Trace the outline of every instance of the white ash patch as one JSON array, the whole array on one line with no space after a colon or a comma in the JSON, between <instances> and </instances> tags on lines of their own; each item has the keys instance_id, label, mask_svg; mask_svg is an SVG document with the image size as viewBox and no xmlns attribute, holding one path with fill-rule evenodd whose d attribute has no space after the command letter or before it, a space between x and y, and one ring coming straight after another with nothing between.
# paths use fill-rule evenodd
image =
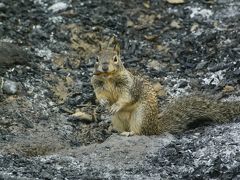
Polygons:
<instances>
[{"instance_id":1,"label":"white ash patch","mask_svg":"<svg viewBox=\"0 0 240 180\"><path fill-rule=\"evenodd\" d=\"M194 16L199 16L199 15L203 17L203 18L207 18L208 19L211 15L212 17L213 13L212 11L208 9L204 9L199 7L188 7L185 9L189 9L193 12L190 14L191 19L192 18L196 17Z\"/></svg>"},{"instance_id":2,"label":"white ash patch","mask_svg":"<svg viewBox=\"0 0 240 180\"><path fill-rule=\"evenodd\" d=\"M189 80L187 79L182 78L178 79L176 77L168 76L166 77L165 78L165 82L169 82L166 87L166 90L168 94L172 97L178 97L184 95L188 95L191 88L189 84ZM187 84L185 87L181 87L181 83L184 81L188 83ZM174 84L173 86L170 84Z\"/></svg>"},{"instance_id":3,"label":"white ash patch","mask_svg":"<svg viewBox=\"0 0 240 180\"><path fill-rule=\"evenodd\" d=\"M226 102L231 101L229 102L234 101L239 101L240 103L240 96L232 95L222 100L224 102Z\"/></svg>"},{"instance_id":4,"label":"white ash patch","mask_svg":"<svg viewBox=\"0 0 240 180\"><path fill-rule=\"evenodd\" d=\"M234 17L235 17L240 14L239 7L240 9L240 2L233 2L235 3L231 3L226 7L221 10L216 12L216 17L220 18L225 17L229 18Z\"/></svg>"},{"instance_id":5,"label":"white ash patch","mask_svg":"<svg viewBox=\"0 0 240 180\"><path fill-rule=\"evenodd\" d=\"M35 50L36 54L36 55L42 58L45 58L43 59L47 61L50 60L52 57L52 51L46 47L45 47L41 49L36 48Z\"/></svg>"},{"instance_id":6,"label":"white ash patch","mask_svg":"<svg viewBox=\"0 0 240 180\"><path fill-rule=\"evenodd\" d=\"M47 7L47 3L43 0L35 0L32 2L36 5L46 8Z\"/></svg>"},{"instance_id":7,"label":"white ash patch","mask_svg":"<svg viewBox=\"0 0 240 180\"><path fill-rule=\"evenodd\" d=\"M170 8L167 9L168 13L171 14L178 13L179 11L179 9L170 7Z\"/></svg>"},{"instance_id":8,"label":"white ash patch","mask_svg":"<svg viewBox=\"0 0 240 180\"><path fill-rule=\"evenodd\" d=\"M32 29L41 29L43 27L40 25L33 25Z\"/></svg>"},{"instance_id":9,"label":"white ash patch","mask_svg":"<svg viewBox=\"0 0 240 180\"><path fill-rule=\"evenodd\" d=\"M52 16L54 17L49 17L49 21L55 24L63 23L63 17L61 16Z\"/></svg>"},{"instance_id":10,"label":"white ash patch","mask_svg":"<svg viewBox=\"0 0 240 180\"><path fill-rule=\"evenodd\" d=\"M237 123L233 125L223 125L221 128L220 126L213 129L212 128L213 133L215 133L219 135L211 136L210 135L203 137L201 137L197 143L198 144L204 144L204 147L192 153L192 154L194 158L194 164L196 167L201 166L210 166L214 164L213 160L217 159L219 156L221 160L226 163L231 164L231 167L237 167L239 163L232 157L236 156L240 149L240 139L239 135L240 125L239 123ZM224 129L226 130L224 134L220 134L218 130Z\"/></svg>"},{"instance_id":11,"label":"white ash patch","mask_svg":"<svg viewBox=\"0 0 240 180\"><path fill-rule=\"evenodd\" d=\"M202 35L205 31L203 28L197 28L197 30L192 32L192 34L193 34L197 37Z\"/></svg>"},{"instance_id":12,"label":"white ash patch","mask_svg":"<svg viewBox=\"0 0 240 180\"><path fill-rule=\"evenodd\" d=\"M221 80L223 80L225 70L219 70L221 71L211 72L210 72L206 74L205 78L203 78L203 80L204 84L211 85L209 84L217 85L219 84Z\"/></svg>"},{"instance_id":13,"label":"white ash patch","mask_svg":"<svg viewBox=\"0 0 240 180\"><path fill-rule=\"evenodd\" d=\"M54 32L51 32L50 37L50 42L55 43L57 43L57 41L54 37Z\"/></svg>"},{"instance_id":14,"label":"white ash patch","mask_svg":"<svg viewBox=\"0 0 240 180\"><path fill-rule=\"evenodd\" d=\"M6 39L2 39L1 42L13 43L13 40L9 38L4 38Z\"/></svg>"},{"instance_id":15,"label":"white ash patch","mask_svg":"<svg viewBox=\"0 0 240 180\"><path fill-rule=\"evenodd\" d=\"M17 177L15 176L11 173L6 172L2 171L0 171L1 177L4 178L5 177L7 179L14 179ZM22 178L22 180L27 180L27 178ZM21 173L21 175L22 175L22 174Z\"/></svg>"}]
</instances>

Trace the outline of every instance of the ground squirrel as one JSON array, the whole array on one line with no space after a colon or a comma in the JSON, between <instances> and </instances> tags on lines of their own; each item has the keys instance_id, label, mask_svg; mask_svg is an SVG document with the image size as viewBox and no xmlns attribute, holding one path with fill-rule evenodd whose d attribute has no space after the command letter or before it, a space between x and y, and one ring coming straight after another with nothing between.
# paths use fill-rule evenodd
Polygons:
<instances>
[{"instance_id":1,"label":"ground squirrel","mask_svg":"<svg viewBox=\"0 0 240 180\"><path fill-rule=\"evenodd\" d=\"M118 43L112 47L113 42L110 42L107 47L100 49L99 54L96 58L93 75L91 81L96 97L101 105L107 105L112 115L112 127L123 135L131 135L135 134L140 135L149 135L160 134L164 132L171 132L169 133L179 132L186 129L191 122L203 120L202 121L208 120L219 123L226 122L240 115L240 102L223 102L211 100L207 98L195 96L185 97L176 99L176 100L168 105L159 113L158 108L157 97L153 87L149 81L142 77L134 75L125 68L120 58L120 49Z\"/></svg>"}]
</instances>

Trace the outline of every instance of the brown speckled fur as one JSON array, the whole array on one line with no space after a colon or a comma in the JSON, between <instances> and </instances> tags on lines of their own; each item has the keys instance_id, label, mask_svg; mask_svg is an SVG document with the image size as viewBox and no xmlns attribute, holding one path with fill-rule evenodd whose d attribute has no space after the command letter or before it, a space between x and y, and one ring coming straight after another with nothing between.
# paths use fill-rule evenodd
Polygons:
<instances>
[{"instance_id":1,"label":"brown speckled fur","mask_svg":"<svg viewBox=\"0 0 240 180\"><path fill-rule=\"evenodd\" d=\"M199 121L203 123L206 121L210 121L216 123L225 123L230 121L235 118L240 117L240 102L223 102L209 98L205 97L197 96L187 96L181 97L176 99L168 104L164 109L160 115L158 122L160 127L159 132L180 132L188 128L188 126L190 123Z\"/></svg>"},{"instance_id":2,"label":"brown speckled fur","mask_svg":"<svg viewBox=\"0 0 240 180\"><path fill-rule=\"evenodd\" d=\"M114 48L107 47L106 49L101 51L98 64L95 67L95 71L103 71L98 67L102 67L102 63L108 62L109 64L111 74L106 76L101 75L99 76L94 74L91 80L96 96L99 101L103 100L107 101L110 109L113 107L118 107L117 111L113 113L112 120L113 128L120 132L133 132L134 134L145 135L149 135L160 134L164 132L179 132L187 129L187 124L200 120L208 120L220 123L226 122L240 115L240 102L221 102L202 97L194 96L184 97L176 99L161 111L160 115L158 115L158 107L156 94L150 82L141 76L134 75L125 69L120 59L119 52ZM114 63L111 57L117 55L119 63Z\"/></svg>"}]
</instances>

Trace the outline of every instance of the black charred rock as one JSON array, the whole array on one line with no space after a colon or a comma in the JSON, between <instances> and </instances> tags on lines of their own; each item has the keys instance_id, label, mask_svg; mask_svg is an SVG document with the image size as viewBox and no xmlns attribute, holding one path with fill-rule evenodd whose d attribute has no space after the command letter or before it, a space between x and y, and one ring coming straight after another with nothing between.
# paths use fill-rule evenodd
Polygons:
<instances>
[{"instance_id":1,"label":"black charred rock","mask_svg":"<svg viewBox=\"0 0 240 180\"><path fill-rule=\"evenodd\" d=\"M29 62L29 58L28 54L24 51L18 46L14 44L6 42L0 42L0 67L3 66L8 67L12 67L19 64L23 65L28 63Z\"/></svg>"}]
</instances>

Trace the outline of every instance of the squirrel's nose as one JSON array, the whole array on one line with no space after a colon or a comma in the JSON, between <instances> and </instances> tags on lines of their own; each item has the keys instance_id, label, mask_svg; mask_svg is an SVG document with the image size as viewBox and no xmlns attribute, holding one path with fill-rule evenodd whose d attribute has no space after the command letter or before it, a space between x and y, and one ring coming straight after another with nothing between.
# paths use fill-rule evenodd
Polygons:
<instances>
[{"instance_id":1,"label":"squirrel's nose","mask_svg":"<svg viewBox=\"0 0 240 180\"><path fill-rule=\"evenodd\" d=\"M106 72L108 71L108 66L103 66L102 69L105 73Z\"/></svg>"}]
</instances>

